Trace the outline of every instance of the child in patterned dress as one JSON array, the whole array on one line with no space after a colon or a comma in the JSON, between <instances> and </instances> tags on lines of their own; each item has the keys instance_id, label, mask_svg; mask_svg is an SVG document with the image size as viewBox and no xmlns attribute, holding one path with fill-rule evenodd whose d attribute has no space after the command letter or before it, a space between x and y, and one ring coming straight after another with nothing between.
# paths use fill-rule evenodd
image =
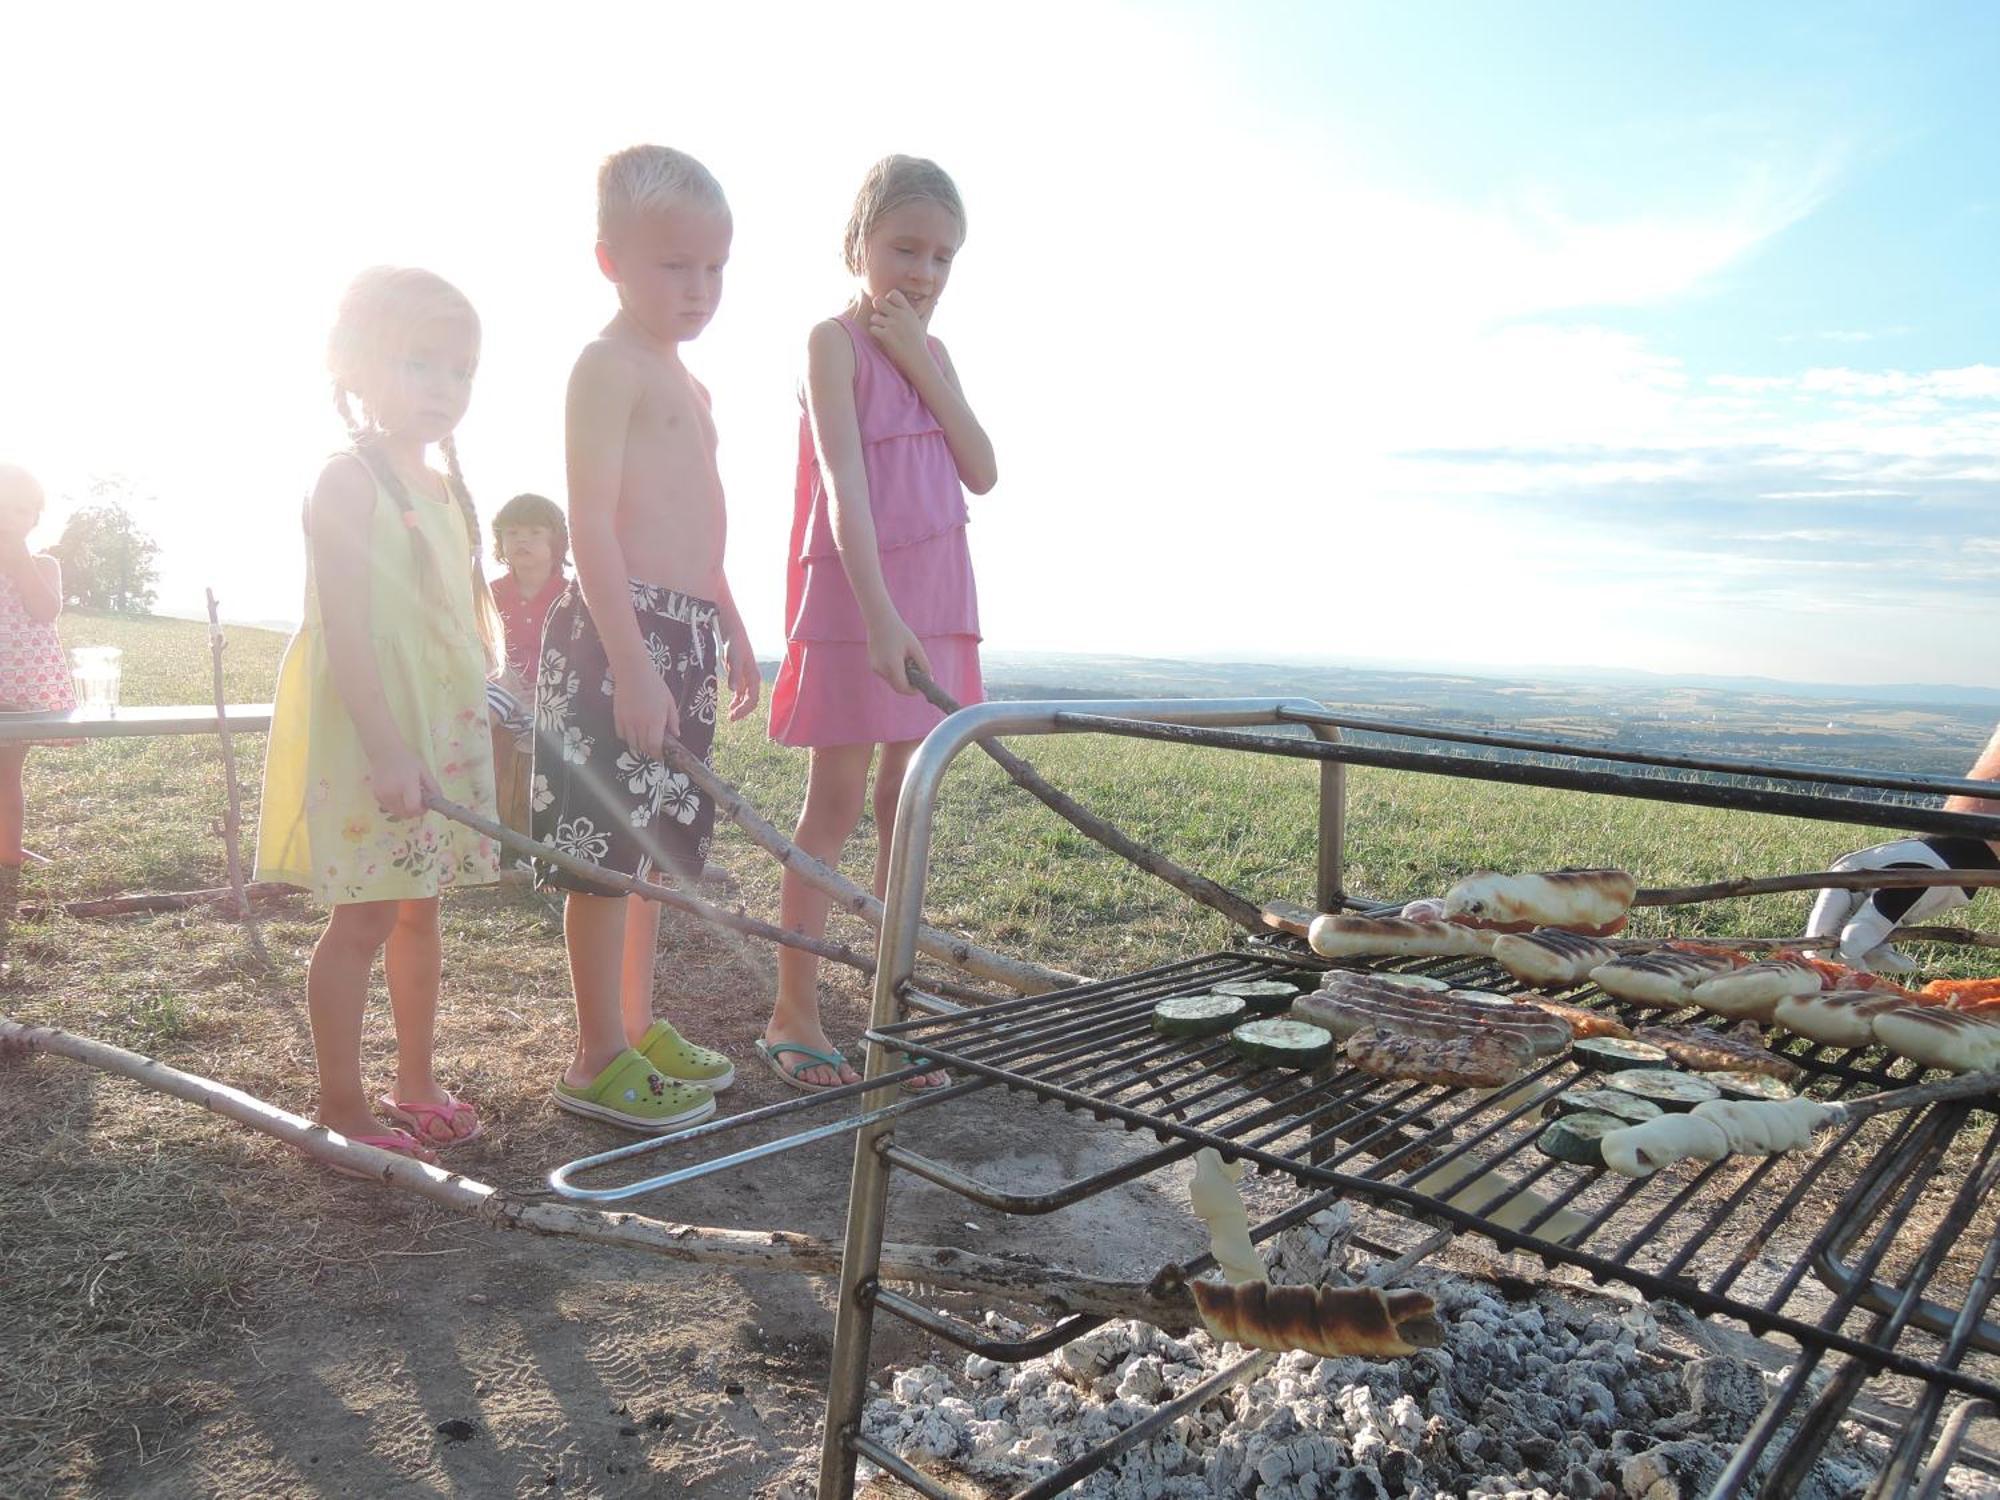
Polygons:
<instances>
[{"instance_id":1,"label":"child in patterned dress","mask_svg":"<svg viewBox=\"0 0 2000 1500\"><path fill-rule=\"evenodd\" d=\"M495 804L484 686L492 654L491 601L480 564L480 531L451 436L467 407L481 339L478 318L462 293L429 271L378 266L356 277L340 307L327 354L336 405L353 445L326 462L306 508L307 578L304 621L281 663L265 766L257 858L259 877L306 887L332 911L308 967L307 995L320 1087L317 1121L348 1138L430 1161L433 1147L463 1144L481 1132L476 1112L437 1082L432 1047L441 977L438 907L442 890L497 880L497 852L491 840L426 808L426 797L437 793L492 818ZM396 1085L373 1105L400 1127L383 1133L362 1087L361 1026L375 957L384 950L397 1050ZM424 461L433 444L446 462L443 474Z\"/></svg>"}]
</instances>

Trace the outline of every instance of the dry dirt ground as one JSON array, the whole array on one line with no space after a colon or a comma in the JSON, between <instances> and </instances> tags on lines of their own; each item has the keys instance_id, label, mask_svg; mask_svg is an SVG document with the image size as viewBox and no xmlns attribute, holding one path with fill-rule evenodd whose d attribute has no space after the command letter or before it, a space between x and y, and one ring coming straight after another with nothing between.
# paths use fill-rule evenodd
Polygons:
<instances>
[{"instance_id":1,"label":"dry dirt ground","mask_svg":"<svg viewBox=\"0 0 2000 1500\"><path fill-rule=\"evenodd\" d=\"M145 1379L98 1362L49 1377L56 1403L88 1390L95 1416L14 1475L37 1493L116 1496L759 1495L810 1494L832 1330L832 1282L790 1275L745 1275L486 1227L366 1184L336 1181L274 1141L62 1058L0 1065L0 1139L42 1138L42 1155L0 1161L0 1189L43 1193L45 1219L14 1213L4 1223L24 1241L6 1260L42 1276L68 1265L69 1290L101 1311L151 1271L187 1281L188 1253L162 1271L147 1236L121 1237L116 1195L144 1193L151 1223L161 1194L186 1192L188 1237L218 1252L252 1240L266 1259L220 1271L203 1307L209 1332ZM450 1158L468 1176L532 1194L551 1165L630 1139L554 1112L541 1090L566 1038L566 995L550 991L445 1023L439 1057L486 1113L488 1135ZM891 1201L890 1239L995 1250L1028 1250L1087 1269L1145 1275L1198 1249L1198 1231L1175 1182L1146 1183L1046 1219L1009 1222L928 1185L905 1181ZM902 1134L938 1155L1017 1187L1051 1186L1135 1148L1124 1132L1018 1099L986 1093L909 1118ZM635 1210L682 1222L841 1235L852 1148L842 1137L633 1202ZM707 932L670 927L660 1009L707 1018L694 1031L731 1051L740 1069L724 1113L791 1097L750 1052L768 996L769 956ZM278 976L241 1027L272 1055L267 1080L236 1046L219 1047L213 1071L297 1110L309 1104L297 1054L306 1044L300 987ZM834 1035L854 1039L866 1020L861 981L840 972L827 986ZM874 1368L925 1356L917 1335L884 1318ZM35 1343L19 1331L12 1354L34 1379ZM379 1000L370 1046L379 1065L388 1045ZM546 980L561 951L549 942L532 950ZM668 1149L655 1170L694 1158Z\"/></svg>"}]
</instances>

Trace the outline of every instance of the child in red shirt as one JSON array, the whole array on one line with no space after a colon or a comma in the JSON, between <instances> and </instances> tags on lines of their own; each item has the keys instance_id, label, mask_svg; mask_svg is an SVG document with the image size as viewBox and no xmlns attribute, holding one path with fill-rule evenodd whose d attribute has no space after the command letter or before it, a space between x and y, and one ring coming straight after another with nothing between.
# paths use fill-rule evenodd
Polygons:
<instances>
[{"instance_id":1,"label":"child in red shirt","mask_svg":"<svg viewBox=\"0 0 2000 1500\"><path fill-rule=\"evenodd\" d=\"M493 517L494 557L509 569L492 583L493 600L503 624L506 666L489 691L499 813L505 825L526 832L529 821L528 797L535 690L545 618L567 584L568 532L563 512L554 502L538 494L520 493Z\"/></svg>"}]
</instances>

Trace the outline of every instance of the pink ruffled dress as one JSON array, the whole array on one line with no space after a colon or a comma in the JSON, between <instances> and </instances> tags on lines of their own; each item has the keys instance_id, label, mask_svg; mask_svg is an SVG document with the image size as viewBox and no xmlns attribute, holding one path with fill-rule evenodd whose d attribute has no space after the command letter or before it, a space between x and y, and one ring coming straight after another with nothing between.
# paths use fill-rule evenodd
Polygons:
<instances>
[{"instance_id":1,"label":"pink ruffled dress","mask_svg":"<svg viewBox=\"0 0 2000 1500\"><path fill-rule=\"evenodd\" d=\"M939 686L963 705L983 699L976 592L967 539L968 512L959 475L942 428L912 386L866 330L842 314L855 356L854 395L871 507L885 584L902 619L922 642ZM789 746L823 747L920 739L942 718L923 696L898 694L870 670L863 617L835 544L828 497L806 413L802 410L795 505L787 575L787 652L771 694L770 735Z\"/></svg>"}]
</instances>

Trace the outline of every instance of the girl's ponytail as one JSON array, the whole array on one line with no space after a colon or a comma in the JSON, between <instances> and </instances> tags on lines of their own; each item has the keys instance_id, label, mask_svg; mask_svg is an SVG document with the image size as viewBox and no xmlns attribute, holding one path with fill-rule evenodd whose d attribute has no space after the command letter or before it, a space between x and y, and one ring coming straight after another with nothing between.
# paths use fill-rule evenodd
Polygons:
<instances>
[{"instance_id":1,"label":"girl's ponytail","mask_svg":"<svg viewBox=\"0 0 2000 1500\"><path fill-rule=\"evenodd\" d=\"M497 610L481 561L482 537L475 506L464 479L453 435L448 433L439 440L438 446L445 459L449 478L449 489L460 510L469 540L471 583L475 626L479 635L489 670L499 663L498 638L495 626Z\"/></svg>"}]
</instances>

